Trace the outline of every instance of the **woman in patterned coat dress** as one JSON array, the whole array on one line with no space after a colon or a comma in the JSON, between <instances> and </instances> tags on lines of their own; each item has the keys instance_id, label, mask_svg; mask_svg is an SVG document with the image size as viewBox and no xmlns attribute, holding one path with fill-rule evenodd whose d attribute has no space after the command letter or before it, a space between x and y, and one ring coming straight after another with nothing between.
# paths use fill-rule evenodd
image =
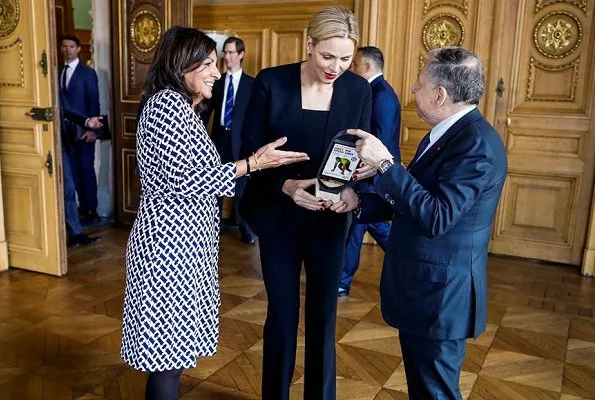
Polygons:
<instances>
[{"instance_id":1,"label":"woman in patterned coat dress","mask_svg":"<svg viewBox=\"0 0 595 400\"><path fill-rule=\"evenodd\" d=\"M176 399L182 369L196 367L196 357L215 355L218 338L220 296L218 283L219 219L216 200L218 196L233 196L237 178L257 169L263 169L308 159L307 154L277 150L287 139L282 138L259 149L255 154L240 161L223 164L197 112L202 101L211 97L213 84L221 76L216 66L215 42L203 33L193 28L175 27L164 33L149 71L143 94L144 108L141 114L137 132L137 161L141 177L142 192L139 210L129 238L126 259L127 272L123 323L122 358L136 369L149 372L145 399Z\"/></svg>"}]
</instances>

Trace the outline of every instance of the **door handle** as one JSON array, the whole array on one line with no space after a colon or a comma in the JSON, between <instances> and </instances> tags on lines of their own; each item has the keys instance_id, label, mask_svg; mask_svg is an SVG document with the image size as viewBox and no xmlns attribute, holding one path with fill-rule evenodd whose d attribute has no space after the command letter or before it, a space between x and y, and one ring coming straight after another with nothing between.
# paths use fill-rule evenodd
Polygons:
<instances>
[{"instance_id":1,"label":"door handle","mask_svg":"<svg viewBox=\"0 0 595 400\"><path fill-rule=\"evenodd\" d=\"M503 93L505 90L503 78L500 78L497 85L496 89L497 97L501 98L503 95Z\"/></svg>"}]
</instances>

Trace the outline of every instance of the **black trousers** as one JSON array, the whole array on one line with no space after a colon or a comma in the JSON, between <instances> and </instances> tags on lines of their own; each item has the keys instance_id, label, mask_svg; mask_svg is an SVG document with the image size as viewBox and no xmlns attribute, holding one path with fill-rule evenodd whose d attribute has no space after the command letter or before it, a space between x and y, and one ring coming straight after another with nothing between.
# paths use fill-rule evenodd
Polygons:
<instances>
[{"instance_id":1,"label":"black trousers","mask_svg":"<svg viewBox=\"0 0 595 400\"><path fill-rule=\"evenodd\" d=\"M338 284L343 261L347 227L347 217L330 211L318 212L310 211L292 205L286 211L272 233L260 237L260 251L263 277L268 297L268 306L264 332L262 400L289 400L289 389L295 365L300 301L300 275L303 263L306 275L305 302L305 353L304 400L334 400L336 396L335 332Z\"/></svg>"}]
</instances>

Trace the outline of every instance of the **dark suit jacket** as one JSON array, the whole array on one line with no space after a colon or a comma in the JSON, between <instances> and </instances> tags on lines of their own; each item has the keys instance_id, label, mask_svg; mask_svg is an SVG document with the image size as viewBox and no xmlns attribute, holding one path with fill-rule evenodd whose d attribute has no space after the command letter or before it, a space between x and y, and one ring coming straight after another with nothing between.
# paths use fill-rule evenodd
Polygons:
<instances>
[{"instance_id":1,"label":"dark suit jacket","mask_svg":"<svg viewBox=\"0 0 595 400\"><path fill-rule=\"evenodd\" d=\"M61 91L65 102L69 105L72 110L84 115L91 116L91 117L100 115L100 109L98 87L98 79L95 71L84 64L82 60L80 60L74 71L69 82L67 91ZM59 67L59 77L61 77L65 65ZM77 135L71 131L67 133L74 138ZM67 129L74 129L70 125Z\"/></svg>"},{"instance_id":2,"label":"dark suit jacket","mask_svg":"<svg viewBox=\"0 0 595 400\"><path fill-rule=\"evenodd\" d=\"M73 124L77 125L83 129L89 129L85 127L85 123L88 117L78 112L71 107L69 103L65 100L62 92L60 90L59 97L59 104L60 120L62 144L68 149L73 143L73 138L71 134L70 136L69 130Z\"/></svg>"},{"instance_id":3,"label":"dark suit jacket","mask_svg":"<svg viewBox=\"0 0 595 400\"><path fill-rule=\"evenodd\" d=\"M401 106L398 97L393 89L382 75L373 80L370 84L371 85L373 102L372 104L371 133L380 139L397 161L401 161L399 144L400 140L401 110Z\"/></svg>"},{"instance_id":4,"label":"dark suit jacket","mask_svg":"<svg viewBox=\"0 0 595 400\"><path fill-rule=\"evenodd\" d=\"M256 77L242 133L242 157L248 156L265 144L285 136L288 140L283 150L302 151L311 154L324 154L335 134L344 129L353 128L369 130L371 111L371 88L364 79L349 71L344 72L335 82L325 131L326 135L318 144L303 140L303 112L301 104L300 62L262 70ZM316 177L321 161L316 164L310 161L253 173L247 185L241 204L242 214L255 233L259 236L271 232L285 208L293 204L292 200L282 192L282 187L286 179L308 179Z\"/></svg>"},{"instance_id":5,"label":"dark suit jacket","mask_svg":"<svg viewBox=\"0 0 595 400\"><path fill-rule=\"evenodd\" d=\"M382 74L370 83L372 91L372 105L371 128L370 133L378 137L387 148L397 162L401 162L400 146L401 106L398 97L393 89L385 79ZM360 192L373 192L373 184L378 178L378 176L359 182L356 187Z\"/></svg>"},{"instance_id":6,"label":"dark suit jacket","mask_svg":"<svg viewBox=\"0 0 595 400\"><path fill-rule=\"evenodd\" d=\"M242 72L237 92L235 96L232 118L232 128L231 133L232 153L235 160L239 159L241 143L241 130L243 125L247 107L250 99L254 78L244 72ZM220 123L221 119L221 114L224 110L223 100L226 75L223 75L214 85L212 98L206 103L207 107L200 115L205 125L208 125L209 119L214 110L214 117L212 126L211 137L218 149L223 136L228 134Z\"/></svg>"},{"instance_id":7,"label":"dark suit jacket","mask_svg":"<svg viewBox=\"0 0 595 400\"><path fill-rule=\"evenodd\" d=\"M445 340L475 337L485 330L487 305L486 268L491 227L507 172L507 157L501 138L489 123L485 121L478 110L473 110L458 121L416 162L412 162L409 171L397 163L382 176L375 185L376 194L363 194L364 210L359 220L379 220L394 212L394 217L385 257L381 283L381 306L384 319L391 325L407 333L426 338Z\"/></svg>"}]
</instances>

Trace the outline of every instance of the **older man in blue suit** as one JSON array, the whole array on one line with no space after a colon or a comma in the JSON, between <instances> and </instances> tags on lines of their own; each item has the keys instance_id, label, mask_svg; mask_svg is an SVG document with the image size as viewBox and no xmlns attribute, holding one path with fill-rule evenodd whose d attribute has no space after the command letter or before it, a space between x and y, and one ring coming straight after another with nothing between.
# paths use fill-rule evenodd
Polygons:
<instances>
[{"instance_id":1,"label":"older man in blue suit","mask_svg":"<svg viewBox=\"0 0 595 400\"><path fill-rule=\"evenodd\" d=\"M380 49L373 46L359 47L353 62L353 71L369 81L372 91L372 102L371 133L381 140L390 152L395 161L401 162L399 145L400 139L401 107L397 94L383 76L384 58ZM338 292L339 297L348 296L353 278L359 266L361 248L366 231L370 233L379 246L384 250L387 244L390 232L390 224L386 221L368 224L354 222L350 227L346 243L345 256ZM359 181L356 187L360 192L373 192L373 181Z\"/></svg>"},{"instance_id":2,"label":"older man in blue suit","mask_svg":"<svg viewBox=\"0 0 595 400\"><path fill-rule=\"evenodd\" d=\"M378 139L369 133L356 130L351 131L358 137L357 150L365 163L378 170L380 177L375 185L375 193L361 195L363 213L358 216L360 220L381 220L393 215L393 223L386 251L381 283L381 306L384 319L391 325L398 328L410 399L461 399L458 381L464 358L466 338L479 336L486 328L487 298L486 268L492 224L507 172L507 157L501 138L491 125L483 118L476 106L484 92L484 72L480 61L474 54L461 48L443 48L430 51L428 60L413 88L418 115L433 127L423 139L408 169L392 159L392 155ZM334 204L332 208L344 211L356 207L357 197L354 191L346 190L342 201Z\"/></svg>"}]
</instances>

